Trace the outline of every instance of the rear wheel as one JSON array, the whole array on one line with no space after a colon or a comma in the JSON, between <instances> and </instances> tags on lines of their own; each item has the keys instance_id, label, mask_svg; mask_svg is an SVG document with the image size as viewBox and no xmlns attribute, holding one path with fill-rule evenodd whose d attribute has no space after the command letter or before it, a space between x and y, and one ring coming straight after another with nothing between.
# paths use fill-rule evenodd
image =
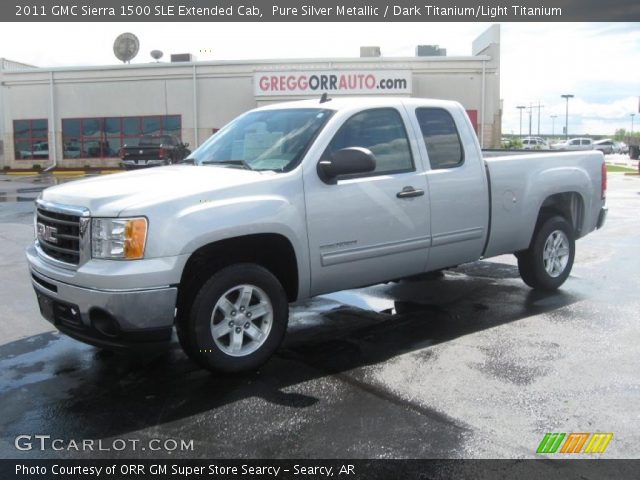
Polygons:
<instances>
[{"instance_id":1,"label":"rear wheel","mask_svg":"<svg viewBox=\"0 0 640 480\"><path fill-rule=\"evenodd\" d=\"M202 367L213 371L226 372L237 372L255 369L268 360L278 347L285 333L288 320L288 301L283 288L277 278L263 267L253 264L238 264L221 269L204 282L196 294L188 313L177 329L181 344L186 353Z\"/></svg>"},{"instance_id":2,"label":"rear wheel","mask_svg":"<svg viewBox=\"0 0 640 480\"><path fill-rule=\"evenodd\" d=\"M519 272L524 282L532 288L544 290L555 290L563 284L571 272L575 254L575 240L571 225L562 217L558 215L549 217L539 223L537 227L531 244L528 250L521 252L517 255Z\"/></svg>"}]
</instances>

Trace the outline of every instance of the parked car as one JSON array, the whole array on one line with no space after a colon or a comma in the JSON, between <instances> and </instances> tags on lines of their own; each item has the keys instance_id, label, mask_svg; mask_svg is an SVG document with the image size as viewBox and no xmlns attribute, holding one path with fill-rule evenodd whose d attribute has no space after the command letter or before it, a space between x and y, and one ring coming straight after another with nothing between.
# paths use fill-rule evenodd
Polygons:
<instances>
[{"instance_id":1,"label":"parked car","mask_svg":"<svg viewBox=\"0 0 640 480\"><path fill-rule=\"evenodd\" d=\"M526 137L522 140L523 150L549 150L549 145L547 141L540 137Z\"/></svg>"},{"instance_id":2,"label":"parked car","mask_svg":"<svg viewBox=\"0 0 640 480\"><path fill-rule=\"evenodd\" d=\"M154 166L169 165L181 161L190 153L187 143L182 143L176 136L170 135L142 135L134 146L125 144L122 148L120 154L122 162L126 169L142 168Z\"/></svg>"},{"instance_id":3,"label":"parked car","mask_svg":"<svg viewBox=\"0 0 640 480\"><path fill-rule=\"evenodd\" d=\"M48 142L36 142L32 144L32 150L21 150L19 153L21 159L49 159Z\"/></svg>"},{"instance_id":4,"label":"parked car","mask_svg":"<svg viewBox=\"0 0 640 480\"><path fill-rule=\"evenodd\" d=\"M615 143L610 139L604 139L594 142L593 143L594 149L601 151L604 154L613 154L615 151Z\"/></svg>"},{"instance_id":5,"label":"parked car","mask_svg":"<svg viewBox=\"0 0 640 480\"><path fill-rule=\"evenodd\" d=\"M556 150L574 151L589 150L593 150L594 148L592 140L589 138L574 138L567 141L551 145L551 149Z\"/></svg>"},{"instance_id":6,"label":"parked car","mask_svg":"<svg viewBox=\"0 0 640 480\"><path fill-rule=\"evenodd\" d=\"M65 142L63 145L63 152L64 158L80 158L82 155L80 144L76 142L72 141L70 142Z\"/></svg>"},{"instance_id":7,"label":"parked car","mask_svg":"<svg viewBox=\"0 0 640 480\"><path fill-rule=\"evenodd\" d=\"M170 341L174 324L183 349L199 366L216 371L235 372L257 368L279 347L287 329L289 303L330 292L399 279L508 253L515 253L523 282L536 289L555 290L567 280L574 261L576 240L603 226L605 219L606 168L600 152L509 154L496 159L483 157L475 132L463 107L456 102L413 98L372 98L312 100L271 105L247 112L214 135L187 158L192 163L156 168L152 175L138 171L76 181L46 189L37 201L35 220L37 239L26 251L32 281L43 316L70 337L108 349L136 349Z\"/></svg>"}]
</instances>

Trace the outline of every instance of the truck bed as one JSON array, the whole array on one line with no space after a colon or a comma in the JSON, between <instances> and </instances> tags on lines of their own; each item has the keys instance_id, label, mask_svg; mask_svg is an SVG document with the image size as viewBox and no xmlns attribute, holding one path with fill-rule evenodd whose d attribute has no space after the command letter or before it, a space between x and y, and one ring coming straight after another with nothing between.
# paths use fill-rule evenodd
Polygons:
<instances>
[{"instance_id":1,"label":"truck bed","mask_svg":"<svg viewBox=\"0 0 640 480\"><path fill-rule=\"evenodd\" d=\"M576 227L576 238L582 237L596 228L600 208L603 202L600 196L603 155L600 151L566 152L532 152L518 151L503 155L493 155L494 152L482 152L489 178L491 208L489 237L484 256L489 257L521 250L528 248L540 209L544 201L554 194L577 194L571 208L577 210L576 218L582 219Z\"/></svg>"}]
</instances>

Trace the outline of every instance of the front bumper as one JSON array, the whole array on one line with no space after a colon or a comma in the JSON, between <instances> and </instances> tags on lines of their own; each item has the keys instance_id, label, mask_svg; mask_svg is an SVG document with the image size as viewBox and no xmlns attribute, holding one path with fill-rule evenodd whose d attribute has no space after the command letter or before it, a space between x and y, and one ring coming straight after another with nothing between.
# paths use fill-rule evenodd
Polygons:
<instances>
[{"instance_id":1,"label":"front bumper","mask_svg":"<svg viewBox=\"0 0 640 480\"><path fill-rule=\"evenodd\" d=\"M122 162L125 167L130 169L137 168L144 168L149 167L166 165L168 162L163 159L149 159L147 160L125 160Z\"/></svg>"},{"instance_id":2,"label":"front bumper","mask_svg":"<svg viewBox=\"0 0 640 480\"><path fill-rule=\"evenodd\" d=\"M47 272L45 265L30 247L27 251L27 257L29 261L32 284L37 296L42 315L62 332L86 343L110 349L127 349L158 346L170 340L175 314L177 294L177 286L168 286L149 288L112 289L87 288L79 286L54 278L55 271Z\"/></svg>"},{"instance_id":3,"label":"front bumper","mask_svg":"<svg viewBox=\"0 0 640 480\"><path fill-rule=\"evenodd\" d=\"M606 220L606 219L608 212L608 208L607 206L603 206L600 211L599 214L596 227L598 229L602 228Z\"/></svg>"}]
</instances>

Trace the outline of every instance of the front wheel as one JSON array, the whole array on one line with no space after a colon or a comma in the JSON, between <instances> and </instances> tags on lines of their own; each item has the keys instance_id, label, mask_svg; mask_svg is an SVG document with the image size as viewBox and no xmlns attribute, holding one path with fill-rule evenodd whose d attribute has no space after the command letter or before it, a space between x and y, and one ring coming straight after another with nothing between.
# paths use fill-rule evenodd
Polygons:
<instances>
[{"instance_id":1,"label":"front wheel","mask_svg":"<svg viewBox=\"0 0 640 480\"><path fill-rule=\"evenodd\" d=\"M263 267L253 264L239 264L221 269L209 278L200 288L195 297L188 316L177 330L186 353L199 365L212 371L225 372L236 372L252 370L263 364L276 350L281 342L286 330L288 319L288 302L283 287L275 276Z\"/></svg>"},{"instance_id":2,"label":"front wheel","mask_svg":"<svg viewBox=\"0 0 640 480\"><path fill-rule=\"evenodd\" d=\"M562 216L552 216L540 223L536 229L532 242L528 250L521 252L517 255L519 272L524 282L534 289L549 290L555 290L563 284L571 272L575 254L575 241L572 227Z\"/></svg>"}]
</instances>

